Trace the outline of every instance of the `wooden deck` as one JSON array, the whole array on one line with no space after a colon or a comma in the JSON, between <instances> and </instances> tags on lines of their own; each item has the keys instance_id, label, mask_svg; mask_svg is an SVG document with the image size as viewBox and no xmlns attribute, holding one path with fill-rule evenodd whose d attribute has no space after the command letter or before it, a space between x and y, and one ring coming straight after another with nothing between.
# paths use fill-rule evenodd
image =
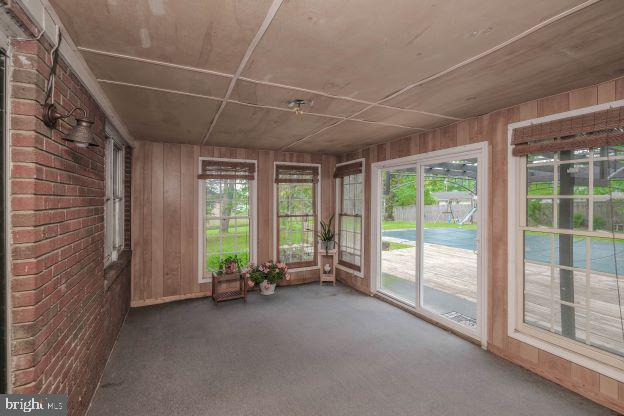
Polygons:
<instances>
[{"instance_id":1,"label":"wooden deck","mask_svg":"<svg viewBox=\"0 0 624 416\"><path fill-rule=\"evenodd\" d=\"M603 274L591 273L588 285L586 272L575 273L576 336L579 341L624 354L624 339L620 317L620 302L618 302L618 285L614 276ZM426 243L424 247L424 285L475 303L477 290L477 257L473 251ZM551 279L550 267L529 264L527 268L525 298L526 321L553 332L561 332L561 317L559 303L559 281L556 275ZM415 247L382 252L382 271L415 283L416 276ZM624 279L620 278L619 287L621 300L624 304ZM587 300L587 289L591 294L591 300ZM587 315L588 305L591 313Z\"/></svg>"},{"instance_id":2,"label":"wooden deck","mask_svg":"<svg viewBox=\"0 0 624 416\"><path fill-rule=\"evenodd\" d=\"M472 302L476 302L477 284L477 257L473 251L432 244L424 243L424 284L427 286ZM382 252L382 271L410 281L415 281L416 272L415 247Z\"/></svg>"}]
</instances>

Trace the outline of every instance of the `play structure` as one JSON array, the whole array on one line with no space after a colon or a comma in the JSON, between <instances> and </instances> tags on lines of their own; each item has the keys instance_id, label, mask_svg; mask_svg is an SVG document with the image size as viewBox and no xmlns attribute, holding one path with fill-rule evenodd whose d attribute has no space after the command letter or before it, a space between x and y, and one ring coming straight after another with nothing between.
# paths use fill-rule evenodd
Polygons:
<instances>
[{"instance_id":1,"label":"play structure","mask_svg":"<svg viewBox=\"0 0 624 416\"><path fill-rule=\"evenodd\" d=\"M476 196L472 193L467 191L446 191L444 192L432 192L431 196L435 198L443 209L439 211L435 222L440 222L442 219L450 224L454 223L459 225L470 224L474 222L474 216L478 209Z\"/></svg>"}]
</instances>

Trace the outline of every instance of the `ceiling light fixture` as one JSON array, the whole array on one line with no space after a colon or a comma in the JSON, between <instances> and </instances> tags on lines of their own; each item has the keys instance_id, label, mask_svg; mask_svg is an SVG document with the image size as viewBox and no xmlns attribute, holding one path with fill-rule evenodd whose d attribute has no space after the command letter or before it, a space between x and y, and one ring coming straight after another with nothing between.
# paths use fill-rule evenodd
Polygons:
<instances>
[{"instance_id":1,"label":"ceiling light fixture","mask_svg":"<svg viewBox=\"0 0 624 416\"><path fill-rule=\"evenodd\" d=\"M66 114L62 114L51 100L54 86L55 76L55 72L58 60L58 52L61 42L61 32L59 29L57 45L52 51L52 63L46 91L46 95L43 106L43 118L44 124L50 128L57 129L58 120L66 119L72 116L75 111L82 111L82 117L75 117L76 124L67 135L62 135L65 140L75 143L78 147L85 148L91 146L97 146L93 139L91 128L94 122L88 119L87 113L85 109L80 107L75 107Z\"/></svg>"},{"instance_id":2,"label":"ceiling light fixture","mask_svg":"<svg viewBox=\"0 0 624 416\"><path fill-rule=\"evenodd\" d=\"M306 105L310 107L312 107L313 103L312 101L307 101L303 99L293 99L288 102L288 107L292 109L298 115L304 114L303 113L302 106Z\"/></svg>"}]
</instances>

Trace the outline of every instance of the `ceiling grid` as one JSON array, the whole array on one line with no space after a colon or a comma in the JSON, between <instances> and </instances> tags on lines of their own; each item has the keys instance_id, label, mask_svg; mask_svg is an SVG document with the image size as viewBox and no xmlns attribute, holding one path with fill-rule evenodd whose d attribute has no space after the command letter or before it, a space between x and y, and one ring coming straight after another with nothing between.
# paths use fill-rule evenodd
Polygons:
<instances>
[{"instance_id":1,"label":"ceiling grid","mask_svg":"<svg viewBox=\"0 0 624 416\"><path fill-rule=\"evenodd\" d=\"M161 1L166 13L154 14L147 0L138 0L131 6L105 0L96 0L92 11L77 7L81 0L50 0L92 71L135 137L148 140L330 153L337 153L439 127L514 104L613 78L624 69L624 58L618 58L620 23L624 13L618 0L573 0L531 1L529 5L511 0L484 0L477 9L470 0L447 2L440 0L393 0L393 7L379 9L375 0L320 0L314 3L277 0L206 1L199 0ZM298 116L286 106L294 97L314 102Z\"/></svg>"}]
</instances>

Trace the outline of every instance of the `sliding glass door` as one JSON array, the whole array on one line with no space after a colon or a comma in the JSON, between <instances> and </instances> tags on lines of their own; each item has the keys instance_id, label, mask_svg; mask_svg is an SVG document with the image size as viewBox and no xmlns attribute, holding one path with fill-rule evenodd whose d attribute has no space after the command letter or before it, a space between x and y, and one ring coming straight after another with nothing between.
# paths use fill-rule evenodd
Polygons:
<instances>
[{"instance_id":1,"label":"sliding glass door","mask_svg":"<svg viewBox=\"0 0 624 416\"><path fill-rule=\"evenodd\" d=\"M478 223L479 213L477 177L478 163L476 158L461 160L451 160L423 165L421 172L424 182L423 188L425 193L422 206L423 228L422 226L423 242L420 247L422 255L422 307L434 314L454 322L469 329L475 329L477 325L477 298L479 255Z\"/></svg>"},{"instance_id":2,"label":"sliding glass door","mask_svg":"<svg viewBox=\"0 0 624 416\"><path fill-rule=\"evenodd\" d=\"M484 146L471 145L463 150L455 149L393 161L382 162L373 168L375 186L373 217L376 232L375 241L377 264L373 266L377 280L376 289L382 294L414 308L418 312L477 339L484 339L481 329L483 280L482 229L484 214L480 209L483 187L481 170L486 150Z\"/></svg>"},{"instance_id":3,"label":"sliding glass door","mask_svg":"<svg viewBox=\"0 0 624 416\"><path fill-rule=\"evenodd\" d=\"M416 238L417 232L415 215L417 199L417 172L415 167L383 170L381 177L381 227L382 231L381 250L381 274L380 289L390 295L410 304L415 304L416 294Z\"/></svg>"}]
</instances>

